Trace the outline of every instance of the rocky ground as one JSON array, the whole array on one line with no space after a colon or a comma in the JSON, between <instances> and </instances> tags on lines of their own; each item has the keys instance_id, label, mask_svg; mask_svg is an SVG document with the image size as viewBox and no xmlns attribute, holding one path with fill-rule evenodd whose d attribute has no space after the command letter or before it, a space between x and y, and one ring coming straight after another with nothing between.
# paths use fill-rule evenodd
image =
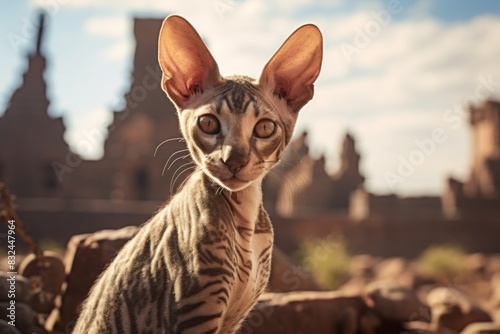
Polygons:
<instances>
[{"instance_id":1,"label":"rocky ground","mask_svg":"<svg viewBox=\"0 0 500 334\"><path fill-rule=\"evenodd\" d=\"M442 277L430 276L422 271L417 262L399 258L384 259L363 255L350 258L349 273L337 291L325 291L312 280L310 276L292 263L287 256L276 250L273 261L273 270L269 290L261 299L244 324L240 333L271 333L275 334L310 333L441 333L500 333L500 255L469 254L464 259L464 270L458 275ZM103 231L88 235L75 236L69 243L62 258L54 252L48 252L41 268L39 261L32 256L25 259L18 257L17 276L14 282L6 272L0 273L0 333L70 333L81 304L92 284L107 263L116 253L138 230L134 226L115 231ZM8 324L13 319L9 306L15 300L15 327ZM6 260L1 260L2 270L7 271ZM8 296L14 287L16 297Z\"/></svg>"}]
</instances>

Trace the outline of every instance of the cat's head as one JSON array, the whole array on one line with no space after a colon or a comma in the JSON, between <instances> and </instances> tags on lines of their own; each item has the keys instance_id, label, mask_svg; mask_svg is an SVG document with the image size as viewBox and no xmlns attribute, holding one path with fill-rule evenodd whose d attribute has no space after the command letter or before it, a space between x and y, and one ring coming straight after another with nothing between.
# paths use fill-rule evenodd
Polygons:
<instances>
[{"instance_id":1,"label":"cat's head","mask_svg":"<svg viewBox=\"0 0 500 334\"><path fill-rule=\"evenodd\" d=\"M163 73L162 87L178 110L181 130L194 160L207 175L221 186L231 191L238 191L245 188L253 182L260 182L263 177L279 160L292 135L299 111L313 96L314 90L313 84L319 75L322 59L322 37L318 28L310 24L298 28L284 43L265 66L259 79L255 80L244 76L236 76L224 78L220 75L217 64L195 29L184 18L174 15L164 19L159 38L159 62Z\"/></svg>"}]
</instances>

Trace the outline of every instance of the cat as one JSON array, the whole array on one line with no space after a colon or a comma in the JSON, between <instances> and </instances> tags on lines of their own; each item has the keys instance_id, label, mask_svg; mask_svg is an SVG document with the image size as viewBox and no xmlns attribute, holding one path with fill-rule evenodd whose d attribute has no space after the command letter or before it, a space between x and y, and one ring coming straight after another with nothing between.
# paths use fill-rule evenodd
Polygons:
<instances>
[{"instance_id":1,"label":"cat","mask_svg":"<svg viewBox=\"0 0 500 334\"><path fill-rule=\"evenodd\" d=\"M273 230L268 216L262 205L261 183L264 176L279 160L292 135L299 111L314 95L313 85L319 74L322 61L322 37L318 28L311 24L300 27L288 38L265 66L258 81L245 76L221 77L217 64L195 29L182 17L174 15L166 18L161 27L159 39L159 62L162 72L162 88L176 107L182 133L197 168L161 210L144 225L135 237L127 243L93 286L74 329L75 334L145 333L235 333L266 287L270 273L273 238Z\"/></svg>"}]
</instances>

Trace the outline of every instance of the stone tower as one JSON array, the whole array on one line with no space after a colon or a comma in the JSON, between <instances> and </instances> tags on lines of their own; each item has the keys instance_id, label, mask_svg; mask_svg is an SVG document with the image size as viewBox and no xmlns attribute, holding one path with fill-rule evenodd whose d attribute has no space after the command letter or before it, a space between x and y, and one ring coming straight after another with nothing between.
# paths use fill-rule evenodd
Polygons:
<instances>
[{"instance_id":1,"label":"stone tower","mask_svg":"<svg viewBox=\"0 0 500 334\"><path fill-rule=\"evenodd\" d=\"M473 149L472 166L469 179L465 184L465 193L470 196L487 198L500 197L500 103L492 101L486 101L480 107L470 107L470 122L472 130L473 142Z\"/></svg>"},{"instance_id":2,"label":"stone tower","mask_svg":"<svg viewBox=\"0 0 500 334\"><path fill-rule=\"evenodd\" d=\"M28 67L24 73L21 86L15 90L10 99L4 114L0 119L0 178L5 180L13 193L19 197L53 197L61 195L63 185L58 180L51 165L53 161L63 160L68 152L68 147L63 138L65 130L62 118L53 118L47 114L50 102L46 93L47 88L44 76L46 65L46 59L42 51L44 31L44 14L40 14L37 38L34 49L28 56Z\"/></svg>"},{"instance_id":3,"label":"stone tower","mask_svg":"<svg viewBox=\"0 0 500 334\"><path fill-rule=\"evenodd\" d=\"M161 71L158 64L158 37L162 19L134 19L134 33L136 44L130 90L125 95L125 107L113 113L113 121L108 129L109 133L104 146L104 157L100 164L112 166L110 184L110 197L118 199L151 200L164 200L169 196L171 182L174 189L181 184L188 171L177 176L192 165L186 165L191 161L187 151L179 151L187 148L180 138L178 120L175 108L161 88ZM172 156L168 166L164 169L166 162ZM173 139L161 145L160 144L168 139Z\"/></svg>"},{"instance_id":4,"label":"stone tower","mask_svg":"<svg viewBox=\"0 0 500 334\"><path fill-rule=\"evenodd\" d=\"M500 103L495 101L485 101L479 106L470 108L470 119L473 141L473 148L469 178L464 182L452 178L448 178L448 187L442 196L443 210L445 215L450 218L457 218L472 217L476 219L498 219L500 211Z\"/></svg>"}]
</instances>

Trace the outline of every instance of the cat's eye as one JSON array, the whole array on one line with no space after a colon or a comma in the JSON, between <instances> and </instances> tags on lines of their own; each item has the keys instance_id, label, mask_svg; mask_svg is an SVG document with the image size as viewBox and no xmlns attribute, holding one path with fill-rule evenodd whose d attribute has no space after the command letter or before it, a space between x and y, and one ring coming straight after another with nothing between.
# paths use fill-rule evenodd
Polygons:
<instances>
[{"instance_id":1,"label":"cat's eye","mask_svg":"<svg viewBox=\"0 0 500 334\"><path fill-rule=\"evenodd\" d=\"M215 134L219 133L220 129L220 124L218 120L215 116L208 114L206 115L202 115L198 120L198 125L201 130L207 134Z\"/></svg>"},{"instance_id":2,"label":"cat's eye","mask_svg":"<svg viewBox=\"0 0 500 334\"><path fill-rule=\"evenodd\" d=\"M263 119L265 120L260 120L256 125L254 129L254 135L259 138L267 138L274 134L276 128L276 124L272 121L268 119Z\"/></svg>"}]
</instances>

